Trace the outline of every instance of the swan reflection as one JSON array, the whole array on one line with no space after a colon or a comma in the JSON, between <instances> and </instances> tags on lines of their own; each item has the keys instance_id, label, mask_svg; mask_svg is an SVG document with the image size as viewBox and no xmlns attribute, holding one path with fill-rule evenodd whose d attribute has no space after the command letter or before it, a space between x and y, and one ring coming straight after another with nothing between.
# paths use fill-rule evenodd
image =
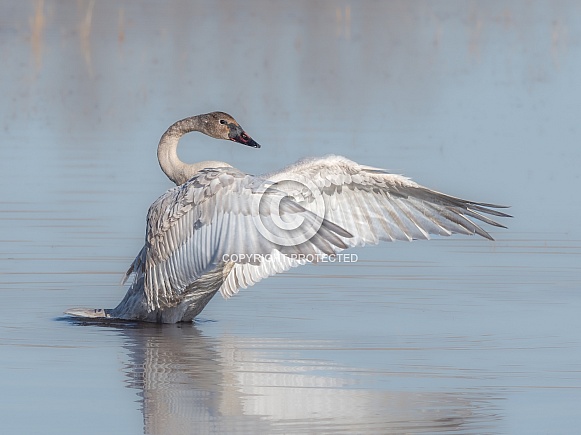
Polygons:
<instances>
[{"instance_id":1,"label":"swan reflection","mask_svg":"<svg viewBox=\"0 0 581 435\"><path fill-rule=\"evenodd\" d=\"M462 393L432 392L386 391L376 386L362 385L365 378L373 375L359 368L342 367L335 363L314 358L305 358L304 354L333 349L336 343L311 341L293 342L283 339L262 339L232 336L206 337L195 325L183 324L179 326L147 326L119 327L129 351L129 360L125 367L129 387L139 390L144 418L144 434L224 433L263 433L348 432L415 433L485 429L496 419L488 400L477 400Z\"/></svg>"}]
</instances>

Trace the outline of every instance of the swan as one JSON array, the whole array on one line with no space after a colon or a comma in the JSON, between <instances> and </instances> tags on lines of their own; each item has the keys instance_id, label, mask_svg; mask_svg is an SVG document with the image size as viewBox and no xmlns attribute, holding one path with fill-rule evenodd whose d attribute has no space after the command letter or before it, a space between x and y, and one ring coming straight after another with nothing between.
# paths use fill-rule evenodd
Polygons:
<instances>
[{"instance_id":1,"label":"swan","mask_svg":"<svg viewBox=\"0 0 581 435\"><path fill-rule=\"evenodd\" d=\"M241 172L225 162L213 161L186 164L178 158L177 149L180 138L190 132L200 132L213 138L233 141L254 148L260 148L233 117L223 112L213 112L183 119L170 126L160 139L157 154L161 169L176 185L152 203L147 215L145 244L125 274L123 284L133 274L133 281L122 301L113 309L71 308L64 313L77 317L118 319L165 323L192 321L218 291L227 298L267 277L305 263L319 261L326 256L333 256L348 248L385 241L427 239L432 235L448 236L455 233L480 236L494 240L475 220L497 227L506 227L487 216L511 217L499 210L506 206L469 201L444 194L422 186L401 175L393 174L379 168L359 164L341 156L332 155L301 160L281 170L258 176Z\"/></svg>"}]
</instances>

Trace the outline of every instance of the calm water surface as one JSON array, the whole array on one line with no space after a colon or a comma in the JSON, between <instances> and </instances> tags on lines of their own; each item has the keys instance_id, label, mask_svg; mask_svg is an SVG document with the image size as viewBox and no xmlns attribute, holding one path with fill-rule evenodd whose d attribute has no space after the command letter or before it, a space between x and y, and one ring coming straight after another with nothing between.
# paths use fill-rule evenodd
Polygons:
<instances>
[{"instance_id":1,"label":"calm water surface","mask_svg":"<svg viewBox=\"0 0 581 435\"><path fill-rule=\"evenodd\" d=\"M63 2L38 0L0 4L1 97L0 102L0 356L0 420L6 433L149 433L574 433L581 424L581 327L580 132L581 8L576 1L440 2L268 2L168 2ZM493 229L494 243L467 236L356 249L357 263L309 265L264 281L227 301L215 297L194 325L142 325L78 322L60 315L70 306L114 307L126 292L119 280L142 244L147 206L171 185L157 166L155 151L159 135L176 119L212 110L230 111L264 148L254 150L193 135L185 138L179 152L184 160L223 159L252 174L269 171L308 155L338 154L413 177L422 184L457 196L511 205L507 230Z\"/></svg>"}]
</instances>

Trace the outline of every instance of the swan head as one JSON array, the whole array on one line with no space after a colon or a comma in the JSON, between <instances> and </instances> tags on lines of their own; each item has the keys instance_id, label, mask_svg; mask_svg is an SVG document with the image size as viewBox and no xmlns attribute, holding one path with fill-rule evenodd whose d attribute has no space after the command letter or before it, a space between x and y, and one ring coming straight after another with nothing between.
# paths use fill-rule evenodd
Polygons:
<instances>
[{"instance_id":1,"label":"swan head","mask_svg":"<svg viewBox=\"0 0 581 435\"><path fill-rule=\"evenodd\" d=\"M201 115L203 127L203 133L214 138L219 139L230 140L248 146L255 148L259 148L262 147L247 134L233 117L226 113L222 112L213 112L203 115Z\"/></svg>"}]
</instances>

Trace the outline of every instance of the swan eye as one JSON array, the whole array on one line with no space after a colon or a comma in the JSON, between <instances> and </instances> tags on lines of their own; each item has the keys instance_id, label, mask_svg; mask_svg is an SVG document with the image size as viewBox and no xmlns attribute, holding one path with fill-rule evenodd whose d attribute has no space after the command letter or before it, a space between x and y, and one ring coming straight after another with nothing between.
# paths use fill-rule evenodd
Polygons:
<instances>
[{"instance_id":1,"label":"swan eye","mask_svg":"<svg viewBox=\"0 0 581 435\"><path fill-rule=\"evenodd\" d=\"M224 125L227 124L227 121L223 119L222 119L218 122L221 122L219 123Z\"/></svg>"}]
</instances>

